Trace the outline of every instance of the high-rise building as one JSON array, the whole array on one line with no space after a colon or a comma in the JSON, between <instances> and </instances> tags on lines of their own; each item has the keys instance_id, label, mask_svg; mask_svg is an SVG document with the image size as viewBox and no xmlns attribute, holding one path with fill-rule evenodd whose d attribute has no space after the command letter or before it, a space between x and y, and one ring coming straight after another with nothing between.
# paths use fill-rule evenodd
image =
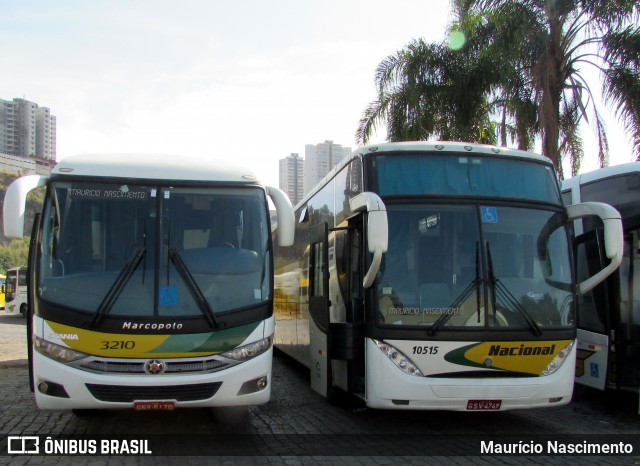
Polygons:
<instances>
[{"instance_id":1,"label":"high-rise building","mask_svg":"<svg viewBox=\"0 0 640 466\"><path fill-rule=\"evenodd\" d=\"M293 205L296 205L302 198L304 194L304 159L300 158L298 153L293 153L289 156L279 160L279 188L287 194Z\"/></svg>"},{"instance_id":2,"label":"high-rise building","mask_svg":"<svg viewBox=\"0 0 640 466\"><path fill-rule=\"evenodd\" d=\"M305 145L305 151L304 174L304 193L306 194L330 172L343 158L348 157L351 153L351 148L336 144L332 141L326 140L325 142L314 145Z\"/></svg>"},{"instance_id":3,"label":"high-rise building","mask_svg":"<svg viewBox=\"0 0 640 466\"><path fill-rule=\"evenodd\" d=\"M37 112L36 125L36 156L49 160L56 160L56 147L57 143L56 138L56 117L51 114L50 109L46 107L40 107Z\"/></svg>"},{"instance_id":4,"label":"high-rise building","mask_svg":"<svg viewBox=\"0 0 640 466\"><path fill-rule=\"evenodd\" d=\"M4 100L0 99L0 153L24 158L35 157L50 160L56 160L56 117L51 114L50 109L24 99L14 98L13 101Z\"/></svg>"}]
</instances>

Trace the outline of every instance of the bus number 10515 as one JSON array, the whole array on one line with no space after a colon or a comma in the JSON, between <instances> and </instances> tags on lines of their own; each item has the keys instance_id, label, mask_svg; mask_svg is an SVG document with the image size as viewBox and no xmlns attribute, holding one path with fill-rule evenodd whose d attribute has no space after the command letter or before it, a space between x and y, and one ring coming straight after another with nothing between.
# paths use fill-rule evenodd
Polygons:
<instances>
[{"instance_id":1,"label":"bus number 10515","mask_svg":"<svg viewBox=\"0 0 640 466\"><path fill-rule=\"evenodd\" d=\"M434 355L438 353L439 346L413 346L413 354L430 354Z\"/></svg>"}]
</instances>

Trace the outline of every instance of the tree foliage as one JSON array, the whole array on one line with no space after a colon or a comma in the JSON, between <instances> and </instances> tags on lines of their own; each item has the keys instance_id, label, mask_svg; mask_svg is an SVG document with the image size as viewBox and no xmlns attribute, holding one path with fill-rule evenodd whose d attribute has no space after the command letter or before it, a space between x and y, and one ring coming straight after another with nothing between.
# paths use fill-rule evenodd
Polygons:
<instances>
[{"instance_id":1,"label":"tree foliage","mask_svg":"<svg viewBox=\"0 0 640 466\"><path fill-rule=\"evenodd\" d=\"M585 72L589 67L599 71L606 104L613 108L631 139L636 156L640 161L640 28L637 24L640 16L640 3L636 0L452 0L453 18L449 35L462 33L466 39L462 46L452 48L447 41L430 44L418 39L381 62L376 73L377 98L365 109L356 134L359 143L366 143L378 124L385 122L389 141L436 138L480 142L491 142L531 149L536 138L541 138L543 151L562 172L562 157L568 158L574 174L579 168L584 152L579 128L582 121L589 123L597 137L598 157L601 166L608 165L609 149L604 123Z\"/></svg>"},{"instance_id":2,"label":"tree foliage","mask_svg":"<svg viewBox=\"0 0 640 466\"><path fill-rule=\"evenodd\" d=\"M19 266L27 265L29 245L30 241L28 237L23 237L25 238L12 240L9 244L4 245L0 245L0 273L6 276L6 270Z\"/></svg>"}]
</instances>

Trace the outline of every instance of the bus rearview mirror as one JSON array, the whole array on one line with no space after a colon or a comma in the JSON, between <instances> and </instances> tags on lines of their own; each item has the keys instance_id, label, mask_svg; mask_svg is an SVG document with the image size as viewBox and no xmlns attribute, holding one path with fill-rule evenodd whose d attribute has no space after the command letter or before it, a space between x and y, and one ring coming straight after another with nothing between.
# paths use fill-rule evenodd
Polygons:
<instances>
[{"instance_id":1,"label":"bus rearview mirror","mask_svg":"<svg viewBox=\"0 0 640 466\"><path fill-rule=\"evenodd\" d=\"M590 290L600 283L614 271L620 264L622 260L624 243L622 222L620 213L613 207L607 204L598 202L586 202L572 205L566 207L568 217L570 221L589 216L598 216L602 221L604 226L605 252L611 262L604 268L594 275L577 285L576 288L578 294L583 294Z\"/></svg>"},{"instance_id":2,"label":"bus rearview mirror","mask_svg":"<svg viewBox=\"0 0 640 466\"><path fill-rule=\"evenodd\" d=\"M369 269L363 279L363 287L368 288L372 285L381 263L382 255L387 251L388 243L388 222L386 208L383 202L377 194L370 192L364 192L359 194L350 200L350 207L353 213L367 212L367 240L369 252L373 254L373 258Z\"/></svg>"},{"instance_id":3,"label":"bus rearview mirror","mask_svg":"<svg viewBox=\"0 0 640 466\"><path fill-rule=\"evenodd\" d=\"M10 184L5 194L3 210L4 234L10 238L22 238L24 235L24 218L26 207L26 202L27 194L32 190L40 186L44 186L48 177L40 175L27 175L17 179Z\"/></svg>"}]
</instances>

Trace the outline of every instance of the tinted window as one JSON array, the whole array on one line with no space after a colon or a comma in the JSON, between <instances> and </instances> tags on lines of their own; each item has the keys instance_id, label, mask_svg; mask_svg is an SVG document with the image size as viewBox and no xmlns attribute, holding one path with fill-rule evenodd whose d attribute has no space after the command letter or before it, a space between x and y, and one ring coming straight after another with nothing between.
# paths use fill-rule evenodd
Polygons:
<instances>
[{"instance_id":1,"label":"tinted window","mask_svg":"<svg viewBox=\"0 0 640 466\"><path fill-rule=\"evenodd\" d=\"M448 155L421 153L423 154L382 155L374 157L374 184L379 195L418 195L431 194L524 199L560 204L560 195L556 178L550 165L513 158L482 157L454 154Z\"/></svg>"}]
</instances>

